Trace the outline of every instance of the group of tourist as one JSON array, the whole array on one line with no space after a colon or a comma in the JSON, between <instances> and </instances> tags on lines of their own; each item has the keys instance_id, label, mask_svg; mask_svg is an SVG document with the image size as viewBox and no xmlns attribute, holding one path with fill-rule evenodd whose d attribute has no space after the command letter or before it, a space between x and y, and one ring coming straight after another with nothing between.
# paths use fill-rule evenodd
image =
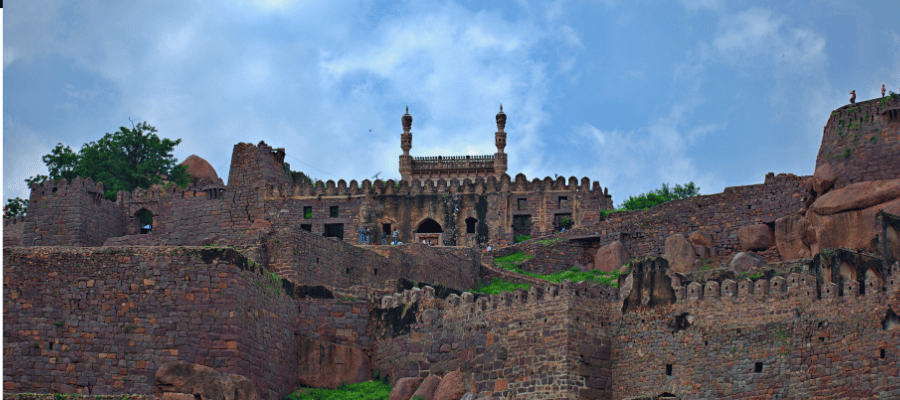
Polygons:
<instances>
[{"instance_id":1,"label":"group of tourist","mask_svg":"<svg viewBox=\"0 0 900 400\"><path fill-rule=\"evenodd\" d=\"M359 228L359 244L371 244L371 232L369 228ZM395 229L393 232L392 237L391 245L403 244L399 240L399 231ZM381 237L381 245L387 245L387 233L382 230Z\"/></svg>"}]
</instances>

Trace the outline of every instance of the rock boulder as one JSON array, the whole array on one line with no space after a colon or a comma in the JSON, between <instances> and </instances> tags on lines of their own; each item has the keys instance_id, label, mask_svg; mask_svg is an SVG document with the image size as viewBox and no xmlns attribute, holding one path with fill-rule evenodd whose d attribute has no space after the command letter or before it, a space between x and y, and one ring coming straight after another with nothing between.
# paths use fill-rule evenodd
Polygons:
<instances>
[{"instance_id":1,"label":"rock boulder","mask_svg":"<svg viewBox=\"0 0 900 400\"><path fill-rule=\"evenodd\" d=\"M806 228L800 224L801 216L797 214L790 214L792 215L776 219L774 234L777 248L782 260L793 260L801 257L801 250L808 249L808 245L804 244L803 237L806 233L800 229Z\"/></svg>"},{"instance_id":2,"label":"rock boulder","mask_svg":"<svg viewBox=\"0 0 900 400\"><path fill-rule=\"evenodd\" d=\"M300 356L299 363L299 382L306 386L317 388L325 388L336 389L341 383L357 383L364 382L372 378L371 369L369 363L369 358L361 349L298 336L297 343Z\"/></svg>"},{"instance_id":3,"label":"rock boulder","mask_svg":"<svg viewBox=\"0 0 900 400\"><path fill-rule=\"evenodd\" d=\"M760 256L751 252L739 252L732 257L728 264L728 268L736 273L740 273L759 268L765 265L765 260Z\"/></svg>"},{"instance_id":4,"label":"rock boulder","mask_svg":"<svg viewBox=\"0 0 900 400\"><path fill-rule=\"evenodd\" d=\"M222 179L221 181L213 167L204 159L196 155L191 155L180 164L187 166L187 171L195 184L223 184Z\"/></svg>"},{"instance_id":5,"label":"rock boulder","mask_svg":"<svg viewBox=\"0 0 900 400\"><path fill-rule=\"evenodd\" d=\"M421 379L413 377L406 377L398 380L395 384L390 393L388 400L408 400L412 398L416 390L420 385Z\"/></svg>"},{"instance_id":6,"label":"rock boulder","mask_svg":"<svg viewBox=\"0 0 900 400\"><path fill-rule=\"evenodd\" d=\"M815 200L807 214L810 226L808 236L812 253L816 253L821 249L844 247L867 251L875 251L872 242L876 234L875 219L879 210L894 214L900 214L900 180L883 180L854 183L837 190L833 190Z\"/></svg>"},{"instance_id":7,"label":"rock boulder","mask_svg":"<svg viewBox=\"0 0 900 400\"><path fill-rule=\"evenodd\" d=\"M421 396L423 400L433 400L435 396L436 391L441 382L441 378L435 375L428 375L412 396L413 397L417 396Z\"/></svg>"},{"instance_id":8,"label":"rock boulder","mask_svg":"<svg viewBox=\"0 0 900 400\"><path fill-rule=\"evenodd\" d=\"M673 234L666 239L665 246L665 256L668 261L670 268L673 272L686 273L694 271L696 262L698 260L693 247L689 241L681 234Z\"/></svg>"},{"instance_id":9,"label":"rock boulder","mask_svg":"<svg viewBox=\"0 0 900 400\"><path fill-rule=\"evenodd\" d=\"M435 392L434 400L460 400L466 392L464 385L462 372L454 371L445 375L441 381Z\"/></svg>"},{"instance_id":10,"label":"rock boulder","mask_svg":"<svg viewBox=\"0 0 900 400\"><path fill-rule=\"evenodd\" d=\"M190 395L199 400L257 400L258 396L255 386L246 378L239 375L223 373L206 366L179 361L164 363L155 373L156 386L153 393L160 398L166 393L185 394Z\"/></svg>"},{"instance_id":11,"label":"rock boulder","mask_svg":"<svg viewBox=\"0 0 900 400\"><path fill-rule=\"evenodd\" d=\"M833 187L836 180L836 176L833 168L830 163L826 163L815 170L813 178L813 188L818 196L820 196L824 194Z\"/></svg>"},{"instance_id":12,"label":"rock boulder","mask_svg":"<svg viewBox=\"0 0 900 400\"><path fill-rule=\"evenodd\" d=\"M738 230L738 236L741 247L743 251L758 250L765 250L775 245L771 228L767 225L763 224L756 224L743 227Z\"/></svg>"},{"instance_id":13,"label":"rock boulder","mask_svg":"<svg viewBox=\"0 0 900 400\"><path fill-rule=\"evenodd\" d=\"M692 245L696 247L701 246L709 248L712 248L714 244L712 237L708 234L702 231L695 231L690 235L689 240Z\"/></svg>"},{"instance_id":14,"label":"rock boulder","mask_svg":"<svg viewBox=\"0 0 900 400\"><path fill-rule=\"evenodd\" d=\"M602 246L596 253L594 261L594 269L595 269L605 272L613 272L620 268L627 263L630 258L628 252L620 241L615 241L615 242Z\"/></svg>"}]
</instances>

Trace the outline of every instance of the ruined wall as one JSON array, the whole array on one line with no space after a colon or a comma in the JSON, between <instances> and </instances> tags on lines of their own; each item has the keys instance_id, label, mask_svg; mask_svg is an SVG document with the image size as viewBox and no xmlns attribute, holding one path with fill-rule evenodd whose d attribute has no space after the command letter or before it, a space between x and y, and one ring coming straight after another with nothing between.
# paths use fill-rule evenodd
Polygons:
<instances>
[{"instance_id":1,"label":"ruined wall","mask_svg":"<svg viewBox=\"0 0 900 400\"><path fill-rule=\"evenodd\" d=\"M234 146L230 167L228 187L257 188L272 185L280 186L294 182L289 169L289 164L284 162L285 153L283 148L274 149L263 141L256 145L245 143L239 143Z\"/></svg>"},{"instance_id":2,"label":"ruined wall","mask_svg":"<svg viewBox=\"0 0 900 400\"><path fill-rule=\"evenodd\" d=\"M900 354L894 344L900 342L900 329L883 324L890 311L900 309L900 286L896 269L883 291L870 291L858 297L858 282L849 282L843 296L838 295L835 284L823 285L820 295L814 274L806 272L767 279L696 283L674 287L679 301L674 304L628 311L620 317L614 333L612 385L615 398L672 394L682 399L772 397L776 398L819 397L850 398L891 398L900 396L900 380L893 372L900 366Z\"/></svg>"},{"instance_id":3,"label":"ruined wall","mask_svg":"<svg viewBox=\"0 0 900 400\"><path fill-rule=\"evenodd\" d=\"M28 217L23 228L22 244L29 246L100 246L107 238L121 236L123 233L121 205L104 199L102 183L95 184L92 180L78 177L69 183L64 179L33 186L29 202Z\"/></svg>"},{"instance_id":4,"label":"ruined wall","mask_svg":"<svg viewBox=\"0 0 900 400\"><path fill-rule=\"evenodd\" d=\"M4 251L4 392L79 391L83 394L153 393L153 375L162 363L179 360L206 365L227 372L248 376L264 399L279 399L297 385L297 364L293 328L299 324L297 305L276 282L266 275L250 270L246 258L229 249L177 248L166 247L140 248L135 247L76 249L6 247Z\"/></svg>"},{"instance_id":5,"label":"ruined wall","mask_svg":"<svg viewBox=\"0 0 900 400\"><path fill-rule=\"evenodd\" d=\"M865 181L900 178L900 96L893 98L889 96L840 107L832 112L823 130L823 137L816 161L816 169L828 162L833 166L836 175L835 188L839 189L851 183Z\"/></svg>"},{"instance_id":6,"label":"ruined wall","mask_svg":"<svg viewBox=\"0 0 900 400\"><path fill-rule=\"evenodd\" d=\"M393 279L402 278L412 281L438 285L463 291L472 289L479 280L481 272L481 250L477 248L463 247L432 247L420 245L405 245L401 246L376 246L368 249L387 258L389 262L397 266L398 276Z\"/></svg>"},{"instance_id":7,"label":"ruined wall","mask_svg":"<svg viewBox=\"0 0 900 400\"><path fill-rule=\"evenodd\" d=\"M24 230L25 220L26 216L20 216L15 218L3 219L3 246L17 246L21 245Z\"/></svg>"},{"instance_id":8,"label":"ruined wall","mask_svg":"<svg viewBox=\"0 0 900 400\"><path fill-rule=\"evenodd\" d=\"M609 343L589 333L590 329L606 323L604 313L587 312L588 308L596 310L612 303L616 291L576 284L560 286L534 287L527 292L522 290L494 296L452 295L444 300L434 298L432 288L414 289L383 298L380 308L373 310L376 335L381 339L373 350L373 367L383 375L389 374L394 381L404 377L424 377L432 373L440 375L458 368L467 377L466 388L479 396L526 396L530 399L571 398L576 394L611 398L606 388L609 373L600 369L608 359ZM567 312L574 303L591 304L577 313L574 318Z\"/></svg>"}]
</instances>

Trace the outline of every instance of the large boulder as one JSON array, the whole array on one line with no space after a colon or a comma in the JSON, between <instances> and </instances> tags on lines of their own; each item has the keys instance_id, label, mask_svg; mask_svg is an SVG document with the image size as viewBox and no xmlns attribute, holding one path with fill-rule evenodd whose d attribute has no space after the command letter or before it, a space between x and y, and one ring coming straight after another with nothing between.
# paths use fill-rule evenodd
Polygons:
<instances>
[{"instance_id":1,"label":"large boulder","mask_svg":"<svg viewBox=\"0 0 900 400\"><path fill-rule=\"evenodd\" d=\"M666 239L665 246L665 256L668 261L670 269L674 272L683 273L694 272L696 263L698 260L693 247L689 241L681 234L673 234Z\"/></svg>"},{"instance_id":2,"label":"large boulder","mask_svg":"<svg viewBox=\"0 0 900 400\"><path fill-rule=\"evenodd\" d=\"M830 163L826 163L815 170L813 177L813 188L818 196L825 194L830 189L833 187L836 180L836 175L834 170Z\"/></svg>"},{"instance_id":3,"label":"large boulder","mask_svg":"<svg viewBox=\"0 0 900 400\"><path fill-rule=\"evenodd\" d=\"M894 214L900 214L900 179L853 183L838 190L833 190L818 198L810 208L807 217L809 218L811 249L814 254L821 249L844 247L867 251L874 251L873 240L877 233L875 219L880 210Z\"/></svg>"},{"instance_id":4,"label":"large boulder","mask_svg":"<svg viewBox=\"0 0 900 400\"><path fill-rule=\"evenodd\" d=\"M689 236L689 240L692 245L695 246L713 247L714 243L711 236L705 232L701 231L695 231Z\"/></svg>"},{"instance_id":5,"label":"large boulder","mask_svg":"<svg viewBox=\"0 0 900 400\"><path fill-rule=\"evenodd\" d=\"M452 371L444 376L435 392L434 400L460 400L466 392L464 385L462 372L457 371Z\"/></svg>"},{"instance_id":6,"label":"large boulder","mask_svg":"<svg viewBox=\"0 0 900 400\"><path fill-rule=\"evenodd\" d=\"M797 214L790 215L776 219L774 233L777 248L782 260L791 260L803 257L801 253L804 249L808 250L808 245L804 243L803 239L807 233L801 229L805 229L808 225L808 221L805 227L801 225L801 216Z\"/></svg>"},{"instance_id":7,"label":"large boulder","mask_svg":"<svg viewBox=\"0 0 900 400\"><path fill-rule=\"evenodd\" d=\"M627 263L630 258L628 252L620 241L615 241L615 242L602 246L596 253L594 261L594 269L606 272L613 272L620 268Z\"/></svg>"},{"instance_id":8,"label":"large boulder","mask_svg":"<svg viewBox=\"0 0 900 400\"><path fill-rule=\"evenodd\" d=\"M388 400L409 400L413 397L416 390L420 385L421 379L414 377L406 377L398 380L390 392Z\"/></svg>"},{"instance_id":9,"label":"large boulder","mask_svg":"<svg viewBox=\"0 0 900 400\"><path fill-rule=\"evenodd\" d=\"M438 387L441 381L441 378L435 375L428 375L412 396L413 398L420 395L423 400L433 400Z\"/></svg>"},{"instance_id":10,"label":"large boulder","mask_svg":"<svg viewBox=\"0 0 900 400\"><path fill-rule=\"evenodd\" d=\"M179 361L164 363L155 373L156 386L153 393L160 398L166 393L185 394L190 395L199 400L257 400L258 396L255 386L245 377L238 375L224 373L206 366Z\"/></svg>"},{"instance_id":11,"label":"large boulder","mask_svg":"<svg viewBox=\"0 0 900 400\"><path fill-rule=\"evenodd\" d=\"M180 164L187 166L187 173L191 176L194 183L197 184L218 184L222 185L223 181L219 178L213 167L204 159L196 155L191 155Z\"/></svg>"},{"instance_id":12,"label":"large boulder","mask_svg":"<svg viewBox=\"0 0 900 400\"><path fill-rule=\"evenodd\" d=\"M371 369L369 363L369 357L361 349L302 337L298 337L297 342L300 356L299 361L299 382L307 387L336 389L341 383L358 383L372 379Z\"/></svg>"},{"instance_id":13,"label":"large boulder","mask_svg":"<svg viewBox=\"0 0 900 400\"><path fill-rule=\"evenodd\" d=\"M760 256L751 252L740 252L735 254L729 262L727 267L736 273L740 273L759 268L765 265L765 260Z\"/></svg>"},{"instance_id":14,"label":"large boulder","mask_svg":"<svg viewBox=\"0 0 900 400\"><path fill-rule=\"evenodd\" d=\"M742 250L746 251L755 250L764 250L774 246L774 239L771 228L767 225L763 224L756 224L743 227L738 230L738 237Z\"/></svg>"}]
</instances>

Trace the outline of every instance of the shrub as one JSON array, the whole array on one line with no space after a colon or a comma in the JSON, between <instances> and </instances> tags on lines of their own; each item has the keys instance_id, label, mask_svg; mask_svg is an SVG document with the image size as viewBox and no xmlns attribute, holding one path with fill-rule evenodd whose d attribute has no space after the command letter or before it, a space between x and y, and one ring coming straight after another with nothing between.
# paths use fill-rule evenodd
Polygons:
<instances>
[{"instance_id":1,"label":"shrub","mask_svg":"<svg viewBox=\"0 0 900 400\"><path fill-rule=\"evenodd\" d=\"M619 210L627 210L627 211L647 209L660 204L670 201L699 195L700 188L695 186L692 181L685 185L676 184L674 188L670 188L667 183L663 183L661 188L653 190L647 193L643 193L637 196L631 196L619 206Z\"/></svg>"}]
</instances>

